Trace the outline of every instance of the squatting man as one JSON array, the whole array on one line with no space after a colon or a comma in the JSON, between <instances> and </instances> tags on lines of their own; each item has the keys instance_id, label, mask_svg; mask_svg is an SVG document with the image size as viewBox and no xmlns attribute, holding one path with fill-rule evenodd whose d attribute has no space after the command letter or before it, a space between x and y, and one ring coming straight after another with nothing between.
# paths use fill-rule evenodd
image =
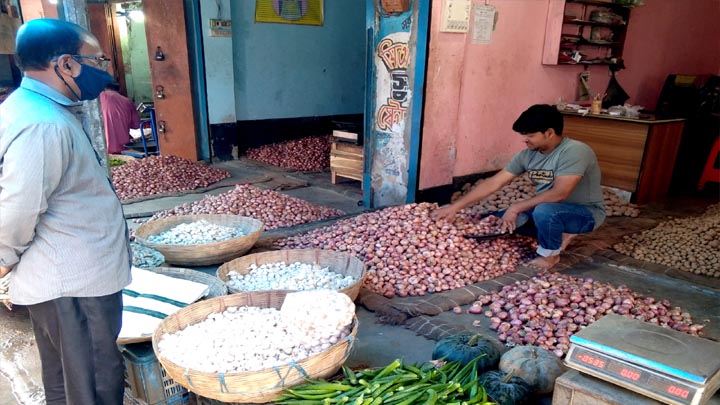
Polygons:
<instances>
[{"instance_id":1,"label":"squatting man","mask_svg":"<svg viewBox=\"0 0 720 405\"><path fill-rule=\"evenodd\" d=\"M452 220L457 212L482 200L503 187L516 177L526 173L536 189L536 195L529 199L516 201L505 210L495 214L501 216L503 231L514 232L519 214L524 213L531 219L521 232L536 237L539 245L537 252L539 256L528 264L539 269L550 269L560 261L560 254L577 234L591 232L602 224L606 216L601 185L601 174L596 156L590 147L583 143L563 136L563 118L556 108L550 105L534 105L522 113L511 128L520 134L528 148L517 153L505 167L486 181L479 184L468 193L452 204L440 208L433 213L436 219Z\"/></svg>"}]
</instances>

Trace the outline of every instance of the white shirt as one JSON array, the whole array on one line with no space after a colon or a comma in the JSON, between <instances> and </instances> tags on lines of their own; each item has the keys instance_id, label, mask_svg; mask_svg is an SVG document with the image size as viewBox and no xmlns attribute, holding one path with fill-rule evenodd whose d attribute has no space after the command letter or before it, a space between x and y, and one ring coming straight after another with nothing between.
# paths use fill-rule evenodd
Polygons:
<instances>
[{"instance_id":1,"label":"white shirt","mask_svg":"<svg viewBox=\"0 0 720 405\"><path fill-rule=\"evenodd\" d=\"M14 304L30 305L62 297L80 297L103 296L117 292L130 283L130 253L126 226L120 202L112 187L106 171L99 163L89 138L83 129L79 115L81 103L75 103L51 87L39 81L25 77L21 85L0 106L0 265L12 268L9 293Z\"/></svg>"}]
</instances>

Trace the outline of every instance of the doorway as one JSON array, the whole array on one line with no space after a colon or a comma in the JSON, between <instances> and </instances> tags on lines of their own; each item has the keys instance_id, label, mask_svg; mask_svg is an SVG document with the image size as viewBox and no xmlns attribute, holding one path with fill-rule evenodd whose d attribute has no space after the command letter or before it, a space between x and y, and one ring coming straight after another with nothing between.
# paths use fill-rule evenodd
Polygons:
<instances>
[{"instance_id":1,"label":"doorway","mask_svg":"<svg viewBox=\"0 0 720 405\"><path fill-rule=\"evenodd\" d=\"M117 25L119 48L123 65L118 74L123 74L126 94L137 105L141 103L151 103L153 99L148 47L144 21L145 17L141 0L111 4L114 11Z\"/></svg>"},{"instance_id":2,"label":"doorway","mask_svg":"<svg viewBox=\"0 0 720 405\"><path fill-rule=\"evenodd\" d=\"M201 21L230 19L232 26L231 38L215 37L203 25L203 37L211 144L213 159L222 161L241 160L248 163L258 162L258 167L307 173L311 171L315 181L321 181L331 188L330 156L333 130L340 130L357 134L357 141L344 141L362 151L366 82L366 3L353 0L325 1L322 26L259 22L255 20L256 2L217 1L201 4ZM361 181L347 177L337 176L338 189L352 188L360 195ZM361 178L362 164L360 160L353 163L357 165L357 178ZM231 76L226 69L231 59L232 65ZM235 85L227 91L229 79Z\"/></svg>"}]
</instances>

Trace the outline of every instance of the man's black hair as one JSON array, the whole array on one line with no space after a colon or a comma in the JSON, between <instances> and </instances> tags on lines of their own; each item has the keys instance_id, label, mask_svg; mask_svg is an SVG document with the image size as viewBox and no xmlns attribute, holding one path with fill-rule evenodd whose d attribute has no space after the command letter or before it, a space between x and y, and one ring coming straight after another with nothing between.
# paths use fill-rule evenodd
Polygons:
<instances>
[{"instance_id":1,"label":"man's black hair","mask_svg":"<svg viewBox=\"0 0 720 405\"><path fill-rule=\"evenodd\" d=\"M562 115L555 106L539 104L532 106L522 113L518 119L514 123L512 129L517 132L522 134L526 134L538 132L544 132L552 127L557 135L562 135L563 129L563 119Z\"/></svg>"},{"instance_id":2,"label":"man's black hair","mask_svg":"<svg viewBox=\"0 0 720 405\"><path fill-rule=\"evenodd\" d=\"M119 92L121 88L120 84L116 82L112 82L107 85L106 85L105 89L107 89L117 91Z\"/></svg>"},{"instance_id":3,"label":"man's black hair","mask_svg":"<svg viewBox=\"0 0 720 405\"><path fill-rule=\"evenodd\" d=\"M23 24L18 31L16 39L15 52L15 62L22 71L31 70L45 70L54 58L65 54L74 55L78 54L84 43L93 36L80 26L62 20L52 19L35 19Z\"/></svg>"}]
</instances>

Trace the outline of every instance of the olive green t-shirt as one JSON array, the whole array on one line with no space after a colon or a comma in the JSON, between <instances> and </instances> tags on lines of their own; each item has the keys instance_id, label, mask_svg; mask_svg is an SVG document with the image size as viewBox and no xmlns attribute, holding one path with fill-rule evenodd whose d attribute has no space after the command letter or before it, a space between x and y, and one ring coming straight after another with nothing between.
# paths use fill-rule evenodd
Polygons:
<instances>
[{"instance_id":1,"label":"olive green t-shirt","mask_svg":"<svg viewBox=\"0 0 720 405\"><path fill-rule=\"evenodd\" d=\"M516 154L504 169L515 175L527 173L530 180L536 187L536 195L552 188L556 177L567 175L576 175L583 177L572 192L563 202L584 205L591 213L595 222L595 229L602 224L606 216L601 185L601 172L594 152L589 146L579 141L565 137L557 147L547 154L527 149Z\"/></svg>"}]
</instances>

